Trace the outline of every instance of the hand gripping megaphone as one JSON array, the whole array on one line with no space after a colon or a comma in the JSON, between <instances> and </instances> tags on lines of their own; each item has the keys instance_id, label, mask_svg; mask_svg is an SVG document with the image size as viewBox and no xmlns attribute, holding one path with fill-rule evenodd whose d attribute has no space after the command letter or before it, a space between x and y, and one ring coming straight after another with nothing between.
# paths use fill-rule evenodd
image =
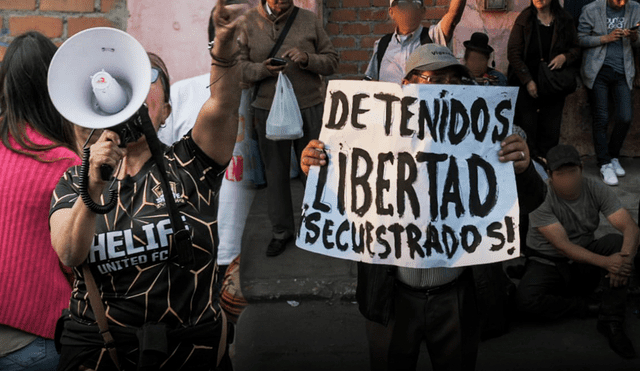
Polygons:
<instances>
[{"instance_id":1,"label":"hand gripping megaphone","mask_svg":"<svg viewBox=\"0 0 640 371\"><path fill-rule=\"evenodd\" d=\"M50 64L48 78L48 90L53 103L62 116L73 123L89 129L108 129L117 133L120 137L121 146L136 141L143 133L160 172L161 184L169 210L177 250L178 262L181 267L190 266L195 261L190 235L182 222L176 209L164 166L161 146L144 103L149 92L151 83L151 65L145 49L132 37L124 32L111 28L93 28L81 32L68 39L56 52ZM87 207L95 213L106 214L115 207L117 200L117 190L111 189L109 201L104 205L97 205L88 194L88 170L89 148L83 148L83 161L80 173L80 196ZM101 176L107 181L113 171L107 164L108 169Z\"/></svg>"},{"instance_id":2,"label":"hand gripping megaphone","mask_svg":"<svg viewBox=\"0 0 640 371\"><path fill-rule=\"evenodd\" d=\"M65 41L56 52L50 64L48 75L48 91L54 105L63 117L73 123L89 129L107 129L117 132L121 139L121 146L137 140L142 134L142 120L149 120L143 105L150 89L151 79L151 65L146 52L142 46L136 39L124 32L113 28L102 27L84 30ZM113 189L109 202L105 205L96 205L86 191L88 184L88 161L89 149L85 147L81 172L81 195L87 206L95 212L103 214L108 212L115 206L117 193ZM109 165L103 165L102 176L104 180L108 180L113 170Z\"/></svg>"}]
</instances>

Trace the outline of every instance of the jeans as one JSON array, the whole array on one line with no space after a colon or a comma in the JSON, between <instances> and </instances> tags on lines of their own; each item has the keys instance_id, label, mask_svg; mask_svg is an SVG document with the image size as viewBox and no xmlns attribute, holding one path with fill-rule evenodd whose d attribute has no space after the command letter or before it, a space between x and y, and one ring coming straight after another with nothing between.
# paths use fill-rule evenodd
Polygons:
<instances>
[{"instance_id":1,"label":"jeans","mask_svg":"<svg viewBox=\"0 0 640 371\"><path fill-rule=\"evenodd\" d=\"M611 67L604 65L599 72L590 91L591 102L593 109L593 115L592 130L594 147L597 157L598 167L611 162L611 158L618 158L624 141L631 125L633 114L633 108L632 91L628 87L625 75L615 72ZM616 121L607 144L607 133L609 117L609 95L610 91L613 95L613 100L616 116Z\"/></svg>"},{"instance_id":2,"label":"jeans","mask_svg":"<svg viewBox=\"0 0 640 371\"><path fill-rule=\"evenodd\" d=\"M609 286L608 279L604 278L608 271L595 266L575 262L571 264L558 262L553 265L543 263L530 259L526 263L525 273L517 289L517 301L519 310L537 318L556 319L568 315L579 315L580 307L580 301L594 290L602 278L607 280L606 287L602 296L602 301L598 318L602 321L623 321L626 308L627 286L615 288ZM599 255L609 256L620 251L623 243L623 236L619 234L609 234L589 244L586 249Z\"/></svg>"},{"instance_id":3,"label":"jeans","mask_svg":"<svg viewBox=\"0 0 640 371\"><path fill-rule=\"evenodd\" d=\"M54 340L39 337L31 343L25 347L0 358L0 370L7 371L55 371L57 368L59 357L55 349Z\"/></svg>"}]
</instances>

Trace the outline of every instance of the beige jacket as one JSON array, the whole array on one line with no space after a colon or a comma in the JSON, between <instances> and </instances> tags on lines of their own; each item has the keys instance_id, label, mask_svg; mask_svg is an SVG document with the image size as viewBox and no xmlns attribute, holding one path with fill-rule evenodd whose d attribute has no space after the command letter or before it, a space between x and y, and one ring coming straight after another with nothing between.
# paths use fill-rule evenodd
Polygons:
<instances>
[{"instance_id":1,"label":"beige jacket","mask_svg":"<svg viewBox=\"0 0 640 371\"><path fill-rule=\"evenodd\" d=\"M320 75L331 75L336 71L338 64L338 55L333 46L320 21L314 13L304 9L300 9L292 26L276 56L280 57L288 50L296 46L309 55L308 66L302 67L290 61L284 71L292 84L301 109L308 108L323 102L323 84ZM239 62L242 82L252 84L261 81L258 94L253 106L261 109L270 110L273 99L277 77L272 77L262 62L266 59L284 26L287 19L293 10L293 6L286 12L275 19L267 13L264 7L265 0L262 0L260 4L246 13L245 19L240 28L239 42L240 46Z\"/></svg>"}]
</instances>

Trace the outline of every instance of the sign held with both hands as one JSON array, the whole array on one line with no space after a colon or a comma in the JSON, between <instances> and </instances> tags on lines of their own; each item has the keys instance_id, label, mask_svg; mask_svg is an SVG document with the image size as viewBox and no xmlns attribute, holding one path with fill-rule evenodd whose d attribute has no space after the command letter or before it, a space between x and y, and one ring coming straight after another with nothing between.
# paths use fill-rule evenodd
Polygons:
<instances>
[{"instance_id":1,"label":"sign held with both hands","mask_svg":"<svg viewBox=\"0 0 640 371\"><path fill-rule=\"evenodd\" d=\"M500 143L511 133L518 88L451 85L400 85L389 83L342 81L334 80L329 83L320 140L325 143L328 166L311 168L307 181L303 205L301 226L297 236L297 244L300 248L329 256L368 263L420 268L469 266L506 260L519 256L519 209L513 164L498 162Z\"/></svg>"}]
</instances>

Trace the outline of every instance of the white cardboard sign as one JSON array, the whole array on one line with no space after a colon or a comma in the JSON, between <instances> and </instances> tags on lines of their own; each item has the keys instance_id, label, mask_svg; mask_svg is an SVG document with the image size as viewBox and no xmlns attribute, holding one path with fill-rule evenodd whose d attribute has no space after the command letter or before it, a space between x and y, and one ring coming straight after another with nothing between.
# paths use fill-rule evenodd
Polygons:
<instances>
[{"instance_id":1,"label":"white cardboard sign","mask_svg":"<svg viewBox=\"0 0 640 371\"><path fill-rule=\"evenodd\" d=\"M468 266L506 260L519 256L519 210L513 165L500 163L497 159L501 141L511 133L518 88L451 85L400 85L389 83L332 80L328 87L320 140L325 142L328 166L311 168L306 186L301 224L296 243L302 249L342 259L417 268Z\"/></svg>"}]
</instances>

